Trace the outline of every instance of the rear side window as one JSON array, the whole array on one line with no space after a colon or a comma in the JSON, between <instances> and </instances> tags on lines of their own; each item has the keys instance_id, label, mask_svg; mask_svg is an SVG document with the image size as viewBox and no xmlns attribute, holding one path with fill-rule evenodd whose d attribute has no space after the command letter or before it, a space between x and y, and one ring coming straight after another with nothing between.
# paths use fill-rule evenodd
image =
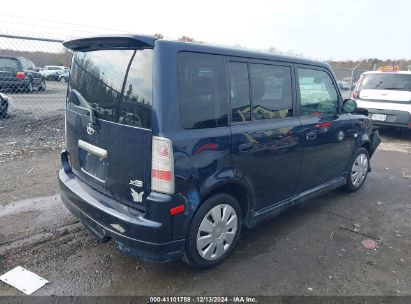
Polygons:
<instances>
[{"instance_id":1,"label":"rear side window","mask_svg":"<svg viewBox=\"0 0 411 304\"><path fill-rule=\"evenodd\" d=\"M232 118L231 117L232 122L251 121L250 100L250 90L247 63L237 62L230 62L229 67L230 91L231 106Z\"/></svg>"},{"instance_id":2,"label":"rear side window","mask_svg":"<svg viewBox=\"0 0 411 304\"><path fill-rule=\"evenodd\" d=\"M292 108L292 94L291 71L290 67L262 64L248 64L244 62L230 62L229 67L230 91L231 105L233 122L238 122L289 117L293 115Z\"/></svg>"},{"instance_id":3,"label":"rear side window","mask_svg":"<svg viewBox=\"0 0 411 304\"><path fill-rule=\"evenodd\" d=\"M29 60L25 59L21 59L20 61L23 68L24 69L34 69L34 64Z\"/></svg>"},{"instance_id":4,"label":"rear side window","mask_svg":"<svg viewBox=\"0 0 411 304\"><path fill-rule=\"evenodd\" d=\"M323 114L333 114L337 112L338 106L338 94L331 78L326 72L319 70L312 69L298 68L298 74L300 97L302 115L317 116Z\"/></svg>"},{"instance_id":5,"label":"rear side window","mask_svg":"<svg viewBox=\"0 0 411 304\"><path fill-rule=\"evenodd\" d=\"M178 58L178 66L179 88L181 123L185 129L194 129L219 127L227 125L227 90L226 85L225 62L223 56L185 52L180 52Z\"/></svg>"},{"instance_id":6,"label":"rear side window","mask_svg":"<svg viewBox=\"0 0 411 304\"><path fill-rule=\"evenodd\" d=\"M70 83L69 104L70 108L74 110L84 108L94 108L97 118L117 123L150 129L151 128L152 106L152 63L153 49L146 49L144 50L104 50L85 52L77 52L74 54L70 76Z\"/></svg>"},{"instance_id":7,"label":"rear side window","mask_svg":"<svg viewBox=\"0 0 411 304\"><path fill-rule=\"evenodd\" d=\"M250 74L252 93L253 115L254 120L258 120L289 117L293 115L292 110L292 95L291 72L291 67L257 64L250 64Z\"/></svg>"}]
</instances>

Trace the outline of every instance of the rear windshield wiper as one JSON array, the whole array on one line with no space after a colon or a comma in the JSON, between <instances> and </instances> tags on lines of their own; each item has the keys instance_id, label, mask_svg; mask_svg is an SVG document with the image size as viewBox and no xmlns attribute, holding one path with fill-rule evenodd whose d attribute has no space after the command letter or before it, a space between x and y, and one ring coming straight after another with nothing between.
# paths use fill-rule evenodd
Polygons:
<instances>
[{"instance_id":1,"label":"rear windshield wiper","mask_svg":"<svg viewBox=\"0 0 411 304\"><path fill-rule=\"evenodd\" d=\"M376 90L383 82L382 79L375 87Z\"/></svg>"},{"instance_id":2,"label":"rear windshield wiper","mask_svg":"<svg viewBox=\"0 0 411 304\"><path fill-rule=\"evenodd\" d=\"M72 105L73 108L76 108L85 111L89 113L89 122L94 125L95 128L98 129L98 126L96 116L96 109L90 106L89 104L79 92L73 89L71 92L77 97L77 99L81 105L82 106L76 105Z\"/></svg>"}]
</instances>

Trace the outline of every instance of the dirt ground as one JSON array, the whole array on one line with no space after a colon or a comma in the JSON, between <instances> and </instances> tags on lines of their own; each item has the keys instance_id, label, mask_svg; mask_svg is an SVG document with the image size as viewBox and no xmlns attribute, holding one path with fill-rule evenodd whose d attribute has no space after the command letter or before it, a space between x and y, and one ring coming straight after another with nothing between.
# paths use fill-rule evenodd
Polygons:
<instances>
[{"instance_id":1,"label":"dirt ground","mask_svg":"<svg viewBox=\"0 0 411 304\"><path fill-rule=\"evenodd\" d=\"M0 121L0 204L4 205L12 201L20 200L26 198L50 195L58 192L56 180L56 172L59 166L59 155L61 150L64 145L64 117L62 111L55 111L46 116L40 117L34 116L33 114L19 113L20 115L14 114Z\"/></svg>"},{"instance_id":2,"label":"dirt ground","mask_svg":"<svg viewBox=\"0 0 411 304\"><path fill-rule=\"evenodd\" d=\"M32 142L26 146L25 136L14 139L1 137L1 158L4 162L0 163L1 172L7 172L8 176L1 176L0 195L3 206L0 210L0 274L20 265L47 279L51 282L34 294L39 295L398 295L411 295L411 201L409 196L411 188L411 132L382 131L383 141L372 160L373 170L363 188L358 193L348 194L341 190L337 190L298 208L288 211L264 225L243 233L236 251L225 263L211 270L200 272L193 270L181 262L162 264L146 263L117 251L112 242L100 245L66 209L59 199L55 173L59 165L58 156L62 141L61 120L57 118L39 121L40 129L34 124L30 124ZM362 241L373 238L380 239L377 250L367 250L362 247ZM0 282L0 295L19 295L20 291ZM52 136L41 139L45 125ZM4 142L18 142L4 147ZM23 151L18 153L6 154L11 151ZM15 181L14 185L6 184L11 180Z\"/></svg>"}]
</instances>

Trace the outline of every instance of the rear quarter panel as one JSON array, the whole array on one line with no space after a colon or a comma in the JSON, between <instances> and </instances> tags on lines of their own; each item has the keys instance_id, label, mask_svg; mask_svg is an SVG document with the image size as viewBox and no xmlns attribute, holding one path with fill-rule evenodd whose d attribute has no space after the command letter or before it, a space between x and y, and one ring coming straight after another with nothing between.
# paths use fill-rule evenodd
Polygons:
<instances>
[{"instance_id":1,"label":"rear quarter panel","mask_svg":"<svg viewBox=\"0 0 411 304\"><path fill-rule=\"evenodd\" d=\"M230 147L231 147L231 133L229 127L225 127L209 129L198 129L186 130L181 126L178 90L178 78L177 57L179 51L191 51L190 45L181 44L177 46L157 42L154 49L153 76L153 135L166 137L172 140L173 145L176 192L185 198L189 207L191 214L196 210L201 201L216 185L232 178Z\"/></svg>"}]
</instances>

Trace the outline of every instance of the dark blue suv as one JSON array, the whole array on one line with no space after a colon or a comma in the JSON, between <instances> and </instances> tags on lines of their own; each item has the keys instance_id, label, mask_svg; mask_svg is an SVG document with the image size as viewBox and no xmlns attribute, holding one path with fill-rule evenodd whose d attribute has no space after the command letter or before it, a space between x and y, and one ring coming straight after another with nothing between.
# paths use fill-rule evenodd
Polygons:
<instances>
[{"instance_id":1,"label":"dark blue suv","mask_svg":"<svg viewBox=\"0 0 411 304\"><path fill-rule=\"evenodd\" d=\"M104 242L113 239L120 250L147 260L161 262L183 259L195 268L208 268L220 263L233 251L243 226L251 227L278 214L288 207L342 186L354 192L362 186L370 169L370 158L380 142L378 132L372 132L372 122L356 105L354 100L342 100L337 83L329 66L324 63L264 53L158 39L148 36L123 35L95 37L68 41L63 44L74 51L66 105L66 149L61 153L62 163L59 179L63 201L94 235Z\"/></svg>"}]
</instances>

